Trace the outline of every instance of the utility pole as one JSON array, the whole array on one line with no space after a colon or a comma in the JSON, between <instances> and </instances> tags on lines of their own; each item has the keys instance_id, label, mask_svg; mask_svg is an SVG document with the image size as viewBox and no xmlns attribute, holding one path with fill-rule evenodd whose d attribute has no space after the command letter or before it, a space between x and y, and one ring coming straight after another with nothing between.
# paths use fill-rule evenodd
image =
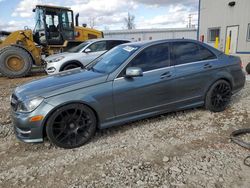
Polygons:
<instances>
[{"instance_id":1,"label":"utility pole","mask_svg":"<svg viewBox=\"0 0 250 188\"><path fill-rule=\"evenodd\" d=\"M188 28L191 28L192 26L192 14L189 14L188 19L189 19L188 24Z\"/></svg>"}]
</instances>

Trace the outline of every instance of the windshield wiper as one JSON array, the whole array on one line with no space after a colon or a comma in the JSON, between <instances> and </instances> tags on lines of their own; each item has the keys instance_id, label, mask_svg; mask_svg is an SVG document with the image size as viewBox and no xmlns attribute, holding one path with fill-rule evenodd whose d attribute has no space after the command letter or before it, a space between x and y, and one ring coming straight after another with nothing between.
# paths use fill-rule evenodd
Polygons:
<instances>
[{"instance_id":1,"label":"windshield wiper","mask_svg":"<svg viewBox=\"0 0 250 188\"><path fill-rule=\"evenodd\" d=\"M98 70L93 67L91 67L86 70L92 70L94 72L101 73L105 73L105 72Z\"/></svg>"}]
</instances>

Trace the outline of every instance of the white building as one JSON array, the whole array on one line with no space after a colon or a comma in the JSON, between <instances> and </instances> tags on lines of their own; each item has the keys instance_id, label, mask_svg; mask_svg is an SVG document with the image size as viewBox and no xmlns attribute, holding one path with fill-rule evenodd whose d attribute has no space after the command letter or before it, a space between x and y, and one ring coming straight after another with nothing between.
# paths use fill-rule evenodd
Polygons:
<instances>
[{"instance_id":1,"label":"white building","mask_svg":"<svg viewBox=\"0 0 250 188\"><path fill-rule=\"evenodd\" d=\"M214 46L215 38L219 36L219 49L225 52L226 40L229 35L231 39L230 46L229 54L235 54L242 57L242 60L245 64L250 61L250 0L200 0L199 8L198 39L203 40L210 45Z\"/></svg>"},{"instance_id":2,"label":"white building","mask_svg":"<svg viewBox=\"0 0 250 188\"><path fill-rule=\"evenodd\" d=\"M192 29L184 28L180 28L176 29L142 29L122 30L112 30L104 31L104 34L105 38L121 38L130 39L138 41L149 40L168 39L184 38L191 39L196 39L197 37L197 29L193 28Z\"/></svg>"}]
</instances>

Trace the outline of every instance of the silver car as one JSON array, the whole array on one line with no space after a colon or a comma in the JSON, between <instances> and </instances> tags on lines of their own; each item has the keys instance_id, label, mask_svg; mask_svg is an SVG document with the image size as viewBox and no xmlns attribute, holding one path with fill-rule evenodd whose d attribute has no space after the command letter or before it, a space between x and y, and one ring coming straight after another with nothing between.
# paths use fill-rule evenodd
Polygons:
<instances>
[{"instance_id":1,"label":"silver car","mask_svg":"<svg viewBox=\"0 0 250 188\"><path fill-rule=\"evenodd\" d=\"M112 39L93 39L84 42L77 46L72 48L66 52L49 56L45 58L46 66L45 71L46 69L47 74L55 74L59 72L79 67L84 67L99 56L116 46L121 44L130 42L132 42L128 40Z\"/></svg>"}]
</instances>

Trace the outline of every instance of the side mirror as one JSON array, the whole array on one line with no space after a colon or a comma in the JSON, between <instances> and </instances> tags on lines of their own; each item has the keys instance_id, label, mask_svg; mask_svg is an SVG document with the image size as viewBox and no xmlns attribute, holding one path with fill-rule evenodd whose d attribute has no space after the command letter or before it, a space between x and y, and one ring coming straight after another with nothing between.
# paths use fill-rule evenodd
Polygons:
<instances>
[{"instance_id":1,"label":"side mirror","mask_svg":"<svg viewBox=\"0 0 250 188\"><path fill-rule=\"evenodd\" d=\"M88 53L92 51L90 50L92 49L88 48L83 51L86 53Z\"/></svg>"},{"instance_id":2,"label":"side mirror","mask_svg":"<svg viewBox=\"0 0 250 188\"><path fill-rule=\"evenodd\" d=\"M126 75L124 76L129 77L139 77L143 76L143 72L141 68L137 67L128 67L126 70Z\"/></svg>"}]
</instances>

